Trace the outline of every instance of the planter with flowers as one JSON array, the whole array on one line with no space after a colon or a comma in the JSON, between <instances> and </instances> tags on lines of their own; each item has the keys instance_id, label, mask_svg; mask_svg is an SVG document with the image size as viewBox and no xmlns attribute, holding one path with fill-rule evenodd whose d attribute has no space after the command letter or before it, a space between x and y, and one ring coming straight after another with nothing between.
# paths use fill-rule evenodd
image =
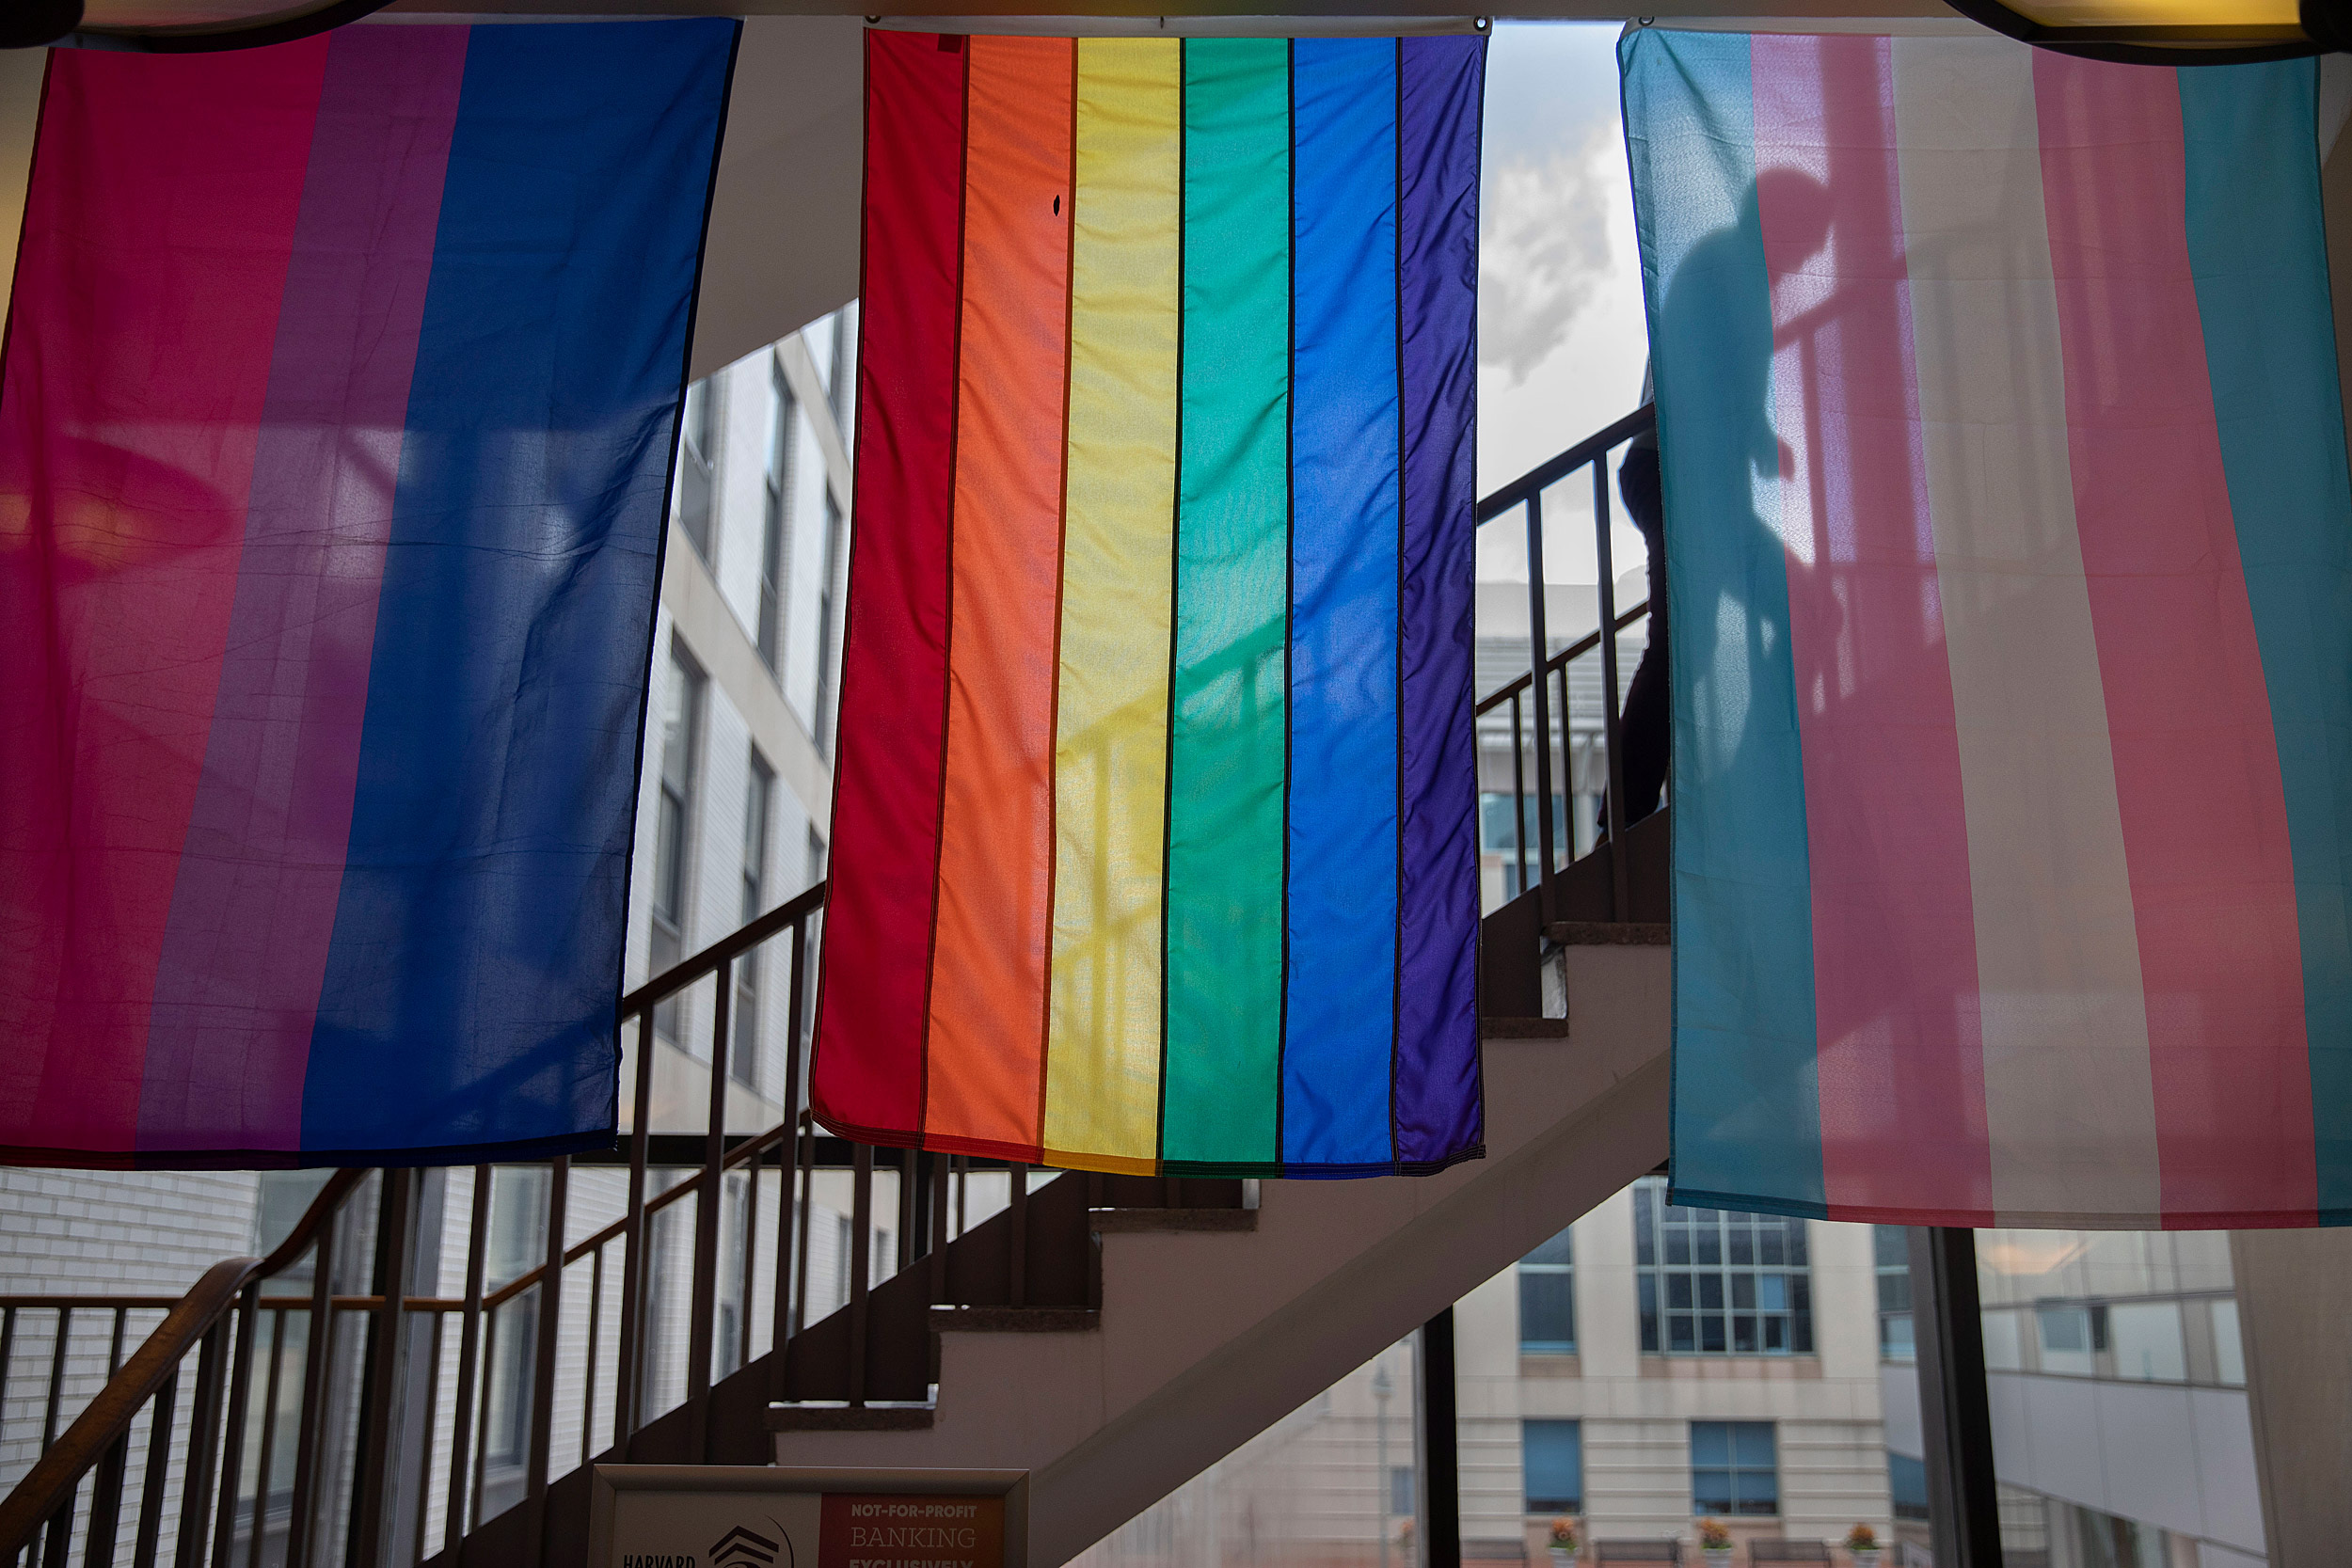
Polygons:
<instances>
[{"instance_id":1,"label":"planter with flowers","mask_svg":"<svg viewBox=\"0 0 2352 1568\"><path fill-rule=\"evenodd\" d=\"M1703 1559L1708 1568L1729 1568L1733 1548L1732 1537L1728 1528L1719 1521L1704 1517L1698 1523L1699 1543Z\"/></svg>"},{"instance_id":2,"label":"planter with flowers","mask_svg":"<svg viewBox=\"0 0 2352 1568\"><path fill-rule=\"evenodd\" d=\"M1560 1517L1552 1520L1549 1528L1548 1549L1553 1568L1578 1568L1581 1544L1571 1518Z\"/></svg>"},{"instance_id":3,"label":"planter with flowers","mask_svg":"<svg viewBox=\"0 0 2352 1568\"><path fill-rule=\"evenodd\" d=\"M1854 1560L1855 1568L1879 1568L1882 1559L1882 1546L1873 1529L1867 1524L1856 1523L1845 1540L1845 1544Z\"/></svg>"}]
</instances>

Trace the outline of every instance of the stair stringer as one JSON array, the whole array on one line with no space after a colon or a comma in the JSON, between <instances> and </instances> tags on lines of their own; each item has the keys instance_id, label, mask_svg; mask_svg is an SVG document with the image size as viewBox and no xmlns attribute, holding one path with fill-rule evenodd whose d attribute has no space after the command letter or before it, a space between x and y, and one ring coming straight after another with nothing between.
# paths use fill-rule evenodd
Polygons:
<instances>
[{"instance_id":1,"label":"stair stringer","mask_svg":"<svg viewBox=\"0 0 2352 1568\"><path fill-rule=\"evenodd\" d=\"M1484 1046L1487 1157L1429 1179L1264 1182L1255 1232L1104 1235L1101 1328L1064 1334L946 1333L935 1424L923 1432L778 1432L774 1455L780 1465L1020 1468L1031 1471L1030 1568L1056 1568L1315 1395L1665 1158L1670 956L1665 948L1571 948L1564 955L1571 1016L1565 1039L1488 1039Z\"/></svg>"}]
</instances>

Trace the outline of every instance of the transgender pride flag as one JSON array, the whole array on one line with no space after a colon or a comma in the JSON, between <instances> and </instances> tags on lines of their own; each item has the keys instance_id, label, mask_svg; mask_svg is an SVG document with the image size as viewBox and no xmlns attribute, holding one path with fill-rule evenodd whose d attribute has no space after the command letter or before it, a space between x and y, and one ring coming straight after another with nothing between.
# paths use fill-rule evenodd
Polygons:
<instances>
[{"instance_id":1,"label":"transgender pride flag","mask_svg":"<svg viewBox=\"0 0 2352 1568\"><path fill-rule=\"evenodd\" d=\"M737 24L702 22L507 26L362 25L277 48L189 56L56 51L49 62L0 385L0 1159L78 1164L453 1163L575 1148L612 1138L626 871L661 523L703 225Z\"/></svg>"},{"instance_id":2,"label":"transgender pride flag","mask_svg":"<svg viewBox=\"0 0 2352 1568\"><path fill-rule=\"evenodd\" d=\"M2175 70L2089 63L1995 39L1733 36L1639 30L1624 44L1625 103L1656 369L1675 638L1675 1182L1679 1202L1855 1219L1961 1225L2224 1227L2352 1221L2352 980L2344 857L2352 847L2352 514L2322 236L2312 62Z\"/></svg>"}]
</instances>

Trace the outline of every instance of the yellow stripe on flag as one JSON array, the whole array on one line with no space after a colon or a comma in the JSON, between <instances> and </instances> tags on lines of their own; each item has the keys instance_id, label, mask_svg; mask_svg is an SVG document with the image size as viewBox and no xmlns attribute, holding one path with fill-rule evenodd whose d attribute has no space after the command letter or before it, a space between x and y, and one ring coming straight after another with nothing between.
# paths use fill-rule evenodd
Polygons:
<instances>
[{"instance_id":1,"label":"yellow stripe on flag","mask_svg":"<svg viewBox=\"0 0 2352 1568\"><path fill-rule=\"evenodd\" d=\"M1047 1161L1107 1169L1148 1169L1155 1157L1161 1068L1161 934L1176 435L1181 201L1181 44L1164 40L1082 40L1078 46L1068 452L1056 767L1056 863L1051 1011L1042 1141Z\"/></svg>"}]
</instances>

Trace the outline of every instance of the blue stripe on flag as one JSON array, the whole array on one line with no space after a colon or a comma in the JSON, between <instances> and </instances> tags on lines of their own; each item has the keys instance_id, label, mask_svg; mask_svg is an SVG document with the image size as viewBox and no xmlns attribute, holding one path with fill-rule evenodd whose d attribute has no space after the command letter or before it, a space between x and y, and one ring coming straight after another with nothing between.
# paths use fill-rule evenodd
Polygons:
<instances>
[{"instance_id":1,"label":"blue stripe on flag","mask_svg":"<svg viewBox=\"0 0 2352 1568\"><path fill-rule=\"evenodd\" d=\"M1285 1162L1381 1165L1394 1159L1390 1119L1396 950L1397 585L1399 488L1395 241L1395 43L1388 40L1317 40L1294 43L1295 242L1290 843L1282 1136Z\"/></svg>"},{"instance_id":2,"label":"blue stripe on flag","mask_svg":"<svg viewBox=\"0 0 2352 1568\"><path fill-rule=\"evenodd\" d=\"M731 20L476 27L472 30L395 491L349 849L304 1095L304 1149L405 1148L434 1151L581 1146L610 1136L617 1102L615 1022L634 782L668 463L709 177L736 29Z\"/></svg>"},{"instance_id":3,"label":"blue stripe on flag","mask_svg":"<svg viewBox=\"0 0 2352 1568\"><path fill-rule=\"evenodd\" d=\"M1680 1200L1705 1203L1711 1193L1776 1194L1789 1212L1815 1212L1824 1201L1817 1073L1810 883L1804 783L1790 643L1786 556L1770 519L1778 451L1770 415L1772 318L1756 200L1749 40L1740 35L1637 31L1620 45L1629 151L1634 176L1664 476L1674 704L1675 1016L1673 1180Z\"/></svg>"},{"instance_id":4,"label":"blue stripe on flag","mask_svg":"<svg viewBox=\"0 0 2352 1568\"><path fill-rule=\"evenodd\" d=\"M2345 919L2352 832L2352 689L2342 677L2352 666L2352 482L2348 482L2328 278L2324 271L2319 165L2313 132L2317 71L2313 60L2178 71L2185 139L2187 238L2226 476L2278 745L2296 876L2321 1212L2339 1223L2352 1223L2352 1126L2330 1111L2352 1102L2352 935ZM2304 147L2311 156L2248 162L2247 147ZM2280 213L2297 214L2308 243L2287 244L2275 228Z\"/></svg>"}]
</instances>

